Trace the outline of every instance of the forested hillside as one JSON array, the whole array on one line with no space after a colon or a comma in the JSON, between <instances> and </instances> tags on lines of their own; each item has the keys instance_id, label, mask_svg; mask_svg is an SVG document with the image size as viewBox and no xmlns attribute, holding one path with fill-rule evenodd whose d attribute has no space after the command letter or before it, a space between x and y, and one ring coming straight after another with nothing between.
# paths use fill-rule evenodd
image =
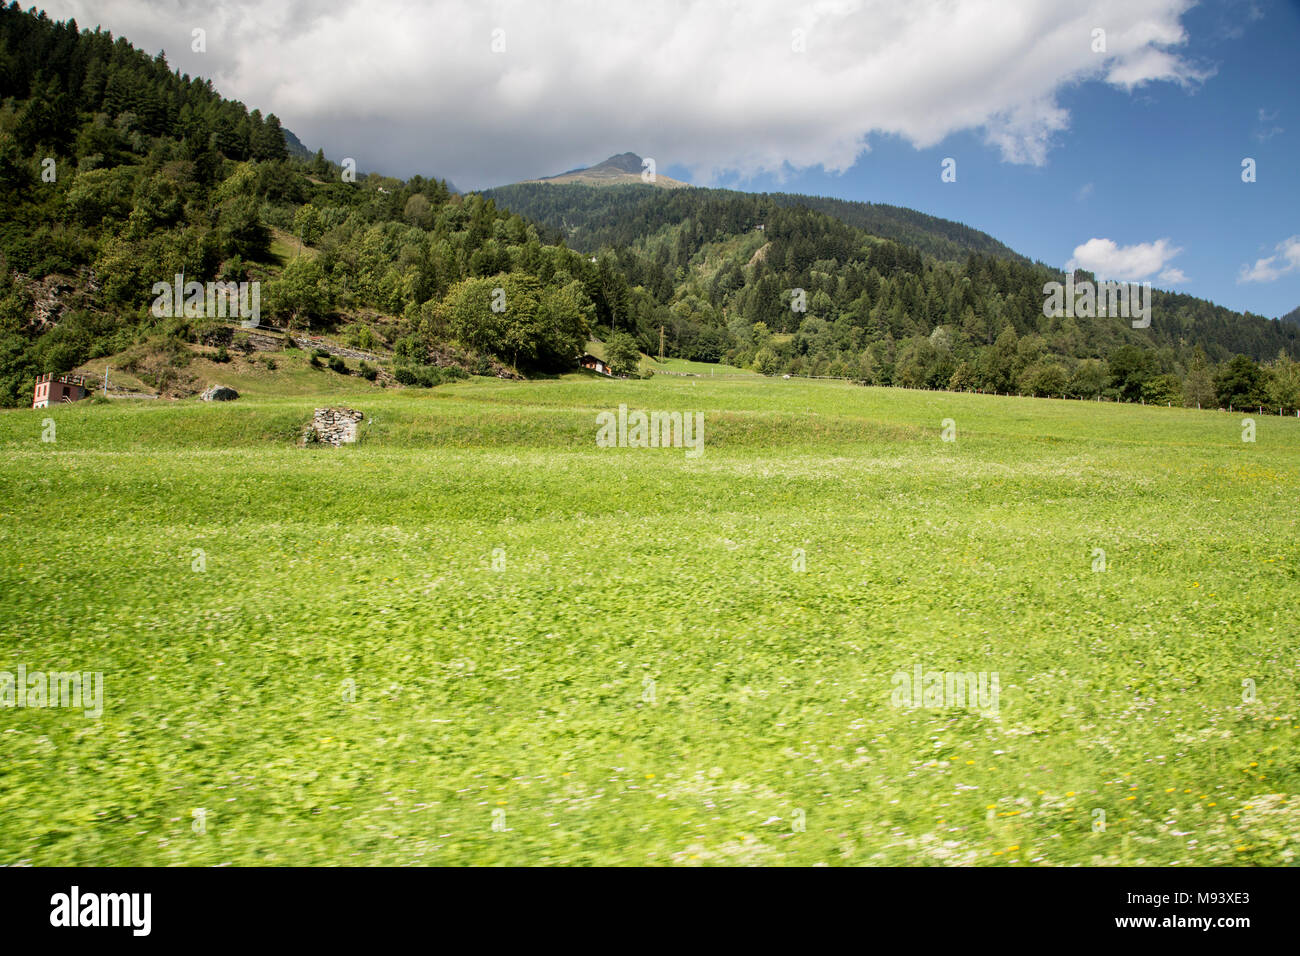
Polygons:
<instances>
[{"instance_id":1,"label":"forested hillside","mask_svg":"<svg viewBox=\"0 0 1300 956\"><path fill-rule=\"evenodd\" d=\"M328 331L391 357L397 382L434 385L446 369L512 374L569 370L593 332L632 370L636 348L657 353L662 329L669 356L751 366L763 372L837 376L878 384L1163 402L1297 405L1300 326L1232 312L1194 297L1156 292L1150 329L1133 329L1125 318L1044 318L1043 284L1062 276L966 226L887 206L707 189L523 184L461 197L443 181L416 176L407 182L343 169L287 136L276 117L222 98L207 81L182 74L119 37L25 12L12 3L0 17L0 403L26 404L37 373L70 371L90 359L127 352L145 382L161 391L170 367L183 365L213 325L230 321L189 306L178 316L154 315L155 286L183 273L186 280L260 283L263 323Z\"/></svg>"},{"instance_id":2,"label":"forested hillside","mask_svg":"<svg viewBox=\"0 0 1300 956\"><path fill-rule=\"evenodd\" d=\"M761 222L773 206L800 206L818 211L876 237L892 239L939 258L960 260L970 253L988 253L1010 258L1023 258L992 237L967 226L901 207L795 194L752 194L723 189L692 189L669 198L647 187L641 188L554 191L540 186L571 185L570 173L541 182L531 181L483 191L485 195L545 226L577 248L591 253L606 245L629 244L666 224L676 224L687 218L709 220L709 225L728 233L743 229L746 222ZM597 184L577 182L577 186Z\"/></svg>"},{"instance_id":3,"label":"forested hillside","mask_svg":"<svg viewBox=\"0 0 1300 956\"><path fill-rule=\"evenodd\" d=\"M980 232L907 210L815 198L702 189L659 192L648 187L518 184L485 193L546 226L575 246L614 260L633 286L628 326L645 350L654 349L662 323L673 354L704 361L724 360L766 372L851 377L878 384L1193 404L1295 404L1300 380L1293 360L1300 354L1300 328L1258 316L1244 315L1191 296L1153 290L1151 327L1137 330L1121 317L1044 317L1044 283L1063 280L1063 273L1026 260ZM1246 385L1222 367L1237 354L1247 356ZM1255 366L1257 361L1273 362L1275 375Z\"/></svg>"},{"instance_id":4,"label":"forested hillside","mask_svg":"<svg viewBox=\"0 0 1300 956\"><path fill-rule=\"evenodd\" d=\"M352 177L318 153L307 161L290 157L279 121L219 96L207 81L182 75L119 38L27 13L11 4L0 13L0 403L27 404L37 373L67 371L92 358L148 345L147 381L160 388L169 362L183 364L214 318L195 313L157 319L150 311L154 285L182 272L187 279L261 282L262 321L296 327L346 327L347 336L365 347L389 345L397 352L399 380L430 381L429 364L451 362L478 371L497 360L525 370L570 367L587 339L587 319L598 305L610 319L593 263L564 247L541 245L533 226L476 196L455 196L442 181L417 177L405 182L365 174ZM504 288L508 308L494 311L491 296Z\"/></svg>"},{"instance_id":5,"label":"forested hillside","mask_svg":"<svg viewBox=\"0 0 1300 956\"><path fill-rule=\"evenodd\" d=\"M822 212L872 235L905 243L937 258L959 260L969 253L984 253L1006 258L1024 259L1005 245L987 234L958 223L902 207L879 203L855 202L835 198L777 193L772 198L784 205L799 205Z\"/></svg>"}]
</instances>

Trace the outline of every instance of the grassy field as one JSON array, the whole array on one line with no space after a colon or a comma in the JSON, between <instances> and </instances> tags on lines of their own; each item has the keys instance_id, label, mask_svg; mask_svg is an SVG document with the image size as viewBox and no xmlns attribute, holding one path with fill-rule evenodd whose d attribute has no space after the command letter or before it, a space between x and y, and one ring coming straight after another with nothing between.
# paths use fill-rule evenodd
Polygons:
<instances>
[{"instance_id":1,"label":"grassy field","mask_svg":"<svg viewBox=\"0 0 1300 956\"><path fill-rule=\"evenodd\" d=\"M1300 421L1259 416L1255 442L1242 442L1241 414L865 388L839 382L662 377L630 382L575 376L529 384L478 380L422 392L339 385L328 396L253 394L231 404L128 402L0 413L0 669L100 671L105 682L102 717L67 708L0 708L0 863L67 864L1268 864L1293 863L1300 838L1297 629ZM618 407L705 413L705 451L595 447L596 414ZM998 674L997 708L893 706L894 675L916 669ZM369 415L359 444L339 449L294 447L314 404L353 404Z\"/></svg>"}]
</instances>

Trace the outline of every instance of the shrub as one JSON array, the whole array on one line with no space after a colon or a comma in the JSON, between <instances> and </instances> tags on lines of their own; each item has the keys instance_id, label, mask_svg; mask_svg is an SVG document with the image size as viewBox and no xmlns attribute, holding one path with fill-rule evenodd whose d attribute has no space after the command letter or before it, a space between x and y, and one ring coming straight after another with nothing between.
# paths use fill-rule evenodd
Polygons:
<instances>
[{"instance_id":1,"label":"shrub","mask_svg":"<svg viewBox=\"0 0 1300 956\"><path fill-rule=\"evenodd\" d=\"M1269 399L1266 388L1267 376L1255 361L1246 355L1237 355L1215 375L1214 383L1220 406L1231 408L1248 408L1268 403Z\"/></svg>"},{"instance_id":2,"label":"shrub","mask_svg":"<svg viewBox=\"0 0 1300 956\"><path fill-rule=\"evenodd\" d=\"M375 381L378 374L378 370L365 361L361 361L359 369L359 374L368 381Z\"/></svg>"},{"instance_id":3,"label":"shrub","mask_svg":"<svg viewBox=\"0 0 1300 956\"><path fill-rule=\"evenodd\" d=\"M758 351L753 362L753 366L754 370L769 376L775 374L778 369L778 360L774 351L769 348L763 348Z\"/></svg>"},{"instance_id":4,"label":"shrub","mask_svg":"<svg viewBox=\"0 0 1300 956\"><path fill-rule=\"evenodd\" d=\"M349 370L346 364L342 358L338 356L331 356L328 361L328 365L330 369L340 374L349 374Z\"/></svg>"},{"instance_id":5,"label":"shrub","mask_svg":"<svg viewBox=\"0 0 1300 956\"><path fill-rule=\"evenodd\" d=\"M213 361L220 363L226 363L230 361L230 356L226 347L222 344L213 357Z\"/></svg>"},{"instance_id":6,"label":"shrub","mask_svg":"<svg viewBox=\"0 0 1300 956\"><path fill-rule=\"evenodd\" d=\"M1141 392L1142 399L1145 403L1160 405L1182 405L1183 397L1183 382L1177 375L1169 374L1164 374L1155 377L1144 383Z\"/></svg>"},{"instance_id":7,"label":"shrub","mask_svg":"<svg viewBox=\"0 0 1300 956\"><path fill-rule=\"evenodd\" d=\"M630 335L624 332L615 332L608 337L605 344L606 358L612 371L616 374L628 374L636 372L640 359L640 352L636 342Z\"/></svg>"},{"instance_id":8,"label":"shrub","mask_svg":"<svg viewBox=\"0 0 1300 956\"><path fill-rule=\"evenodd\" d=\"M467 373L458 367L421 366L399 365L394 368L393 373L395 379L400 383L407 386L431 388L449 381L467 378Z\"/></svg>"},{"instance_id":9,"label":"shrub","mask_svg":"<svg viewBox=\"0 0 1300 956\"><path fill-rule=\"evenodd\" d=\"M426 353L418 338L412 334L398 338L394 345L394 351L398 358L402 359L417 360Z\"/></svg>"},{"instance_id":10,"label":"shrub","mask_svg":"<svg viewBox=\"0 0 1300 956\"><path fill-rule=\"evenodd\" d=\"M348 344L355 348L366 350L372 350L378 343L377 337L370 326L362 324L353 326L348 335Z\"/></svg>"},{"instance_id":11,"label":"shrub","mask_svg":"<svg viewBox=\"0 0 1300 956\"><path fill-rule=\"evenodd\" d=\"M224 261L220 267L219 278L225 281L242 281L246 280L246 267L242 258L237 255Z\"/></svg>"},{"instance_id":12,"label":"shrub","mask_svg":"<svg viewBox=\"0 0 1300 956\"><path fill-rule=\"evenodd\" d=\"M1037 397L1062 397L1066 393L1068 382L1068 373L1058 362L1046 361L1036 363L1026 368L1019 378L1019 386L1024 392Z\"/></svg>"}]
</instances>

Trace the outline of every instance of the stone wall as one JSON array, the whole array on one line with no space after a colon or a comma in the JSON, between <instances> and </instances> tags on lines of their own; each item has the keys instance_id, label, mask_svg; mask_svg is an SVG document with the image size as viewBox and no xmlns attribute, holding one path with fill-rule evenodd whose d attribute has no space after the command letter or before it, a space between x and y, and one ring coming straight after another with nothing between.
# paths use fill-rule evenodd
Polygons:
<instances>
[{"instance_id":1,"label":"stone wall","mask_svg":"<svg viewBox=\"0 0 1300 956\"><path fill-rule=\"evenodd\" d=\"M304 430L303 444L316 442L337 447L343 444L356 442L358 435L358 425L364 418L364 414L360 411L348 408L319 408L315 410L311 424Z\"/></svg>"},{"instance_id":2,"label":"stone wall","mask_svg":"<svg viewBox=\"0 0 1300 956\"><path fill-rule=\"evenodd\" d=\"M340 346L334 343L315 337L292 336L293 344L302 349L308 351L318 348L332 355L377 363L387 361L384 357L374 353Z\"/></svg>"}]
</instances>

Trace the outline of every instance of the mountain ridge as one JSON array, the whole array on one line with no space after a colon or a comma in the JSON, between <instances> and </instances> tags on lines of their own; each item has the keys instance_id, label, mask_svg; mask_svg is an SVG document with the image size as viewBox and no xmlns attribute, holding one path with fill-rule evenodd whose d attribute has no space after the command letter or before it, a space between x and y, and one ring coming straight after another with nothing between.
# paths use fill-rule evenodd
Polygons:
<instances>
[{"instance_id":1,"label":"mountain ridge","mask_svg":"<svg viewBox=\"0 0 1300 956\"><path fill-rule=\"evenodd\" d=\"M571 184L598 186L625 185L648 185L663 189L692 188L690 184L655 172L653 180L643 179L646 161L634 152L625 152L611 156L602 162L589 167L582 167L552 176L520 181L524 183Z\"/></svg>"},{"instance_id":2,"label":"mountain ridge","mask_svg":"<svg viewBox=\"0 0 1300 956\"><path fill-rule=\"evenodd\" d=\"M745 197L755 197L778 206L807 208L877 237L903 243L947 261L959 261L972 253L989 254L1027 264L1030 260L987 233L966 225L901 206L790 193L755 193L714 187L692 187L687 191L664 192L629 176L629 182L606 182L597 190L589 189L594 183L556 178L549 180L528 180L480 191L484 195L546 227L581 251L596 252L603 241L615 241L610 236L609 208L621 204L623 196L641 197L631 216L651 219L659 215L657 208L672 202L670 196L691 195L703 201L732 201ZM539 193L537 186L549 187Z\"/></svg>"}]
</instances>

